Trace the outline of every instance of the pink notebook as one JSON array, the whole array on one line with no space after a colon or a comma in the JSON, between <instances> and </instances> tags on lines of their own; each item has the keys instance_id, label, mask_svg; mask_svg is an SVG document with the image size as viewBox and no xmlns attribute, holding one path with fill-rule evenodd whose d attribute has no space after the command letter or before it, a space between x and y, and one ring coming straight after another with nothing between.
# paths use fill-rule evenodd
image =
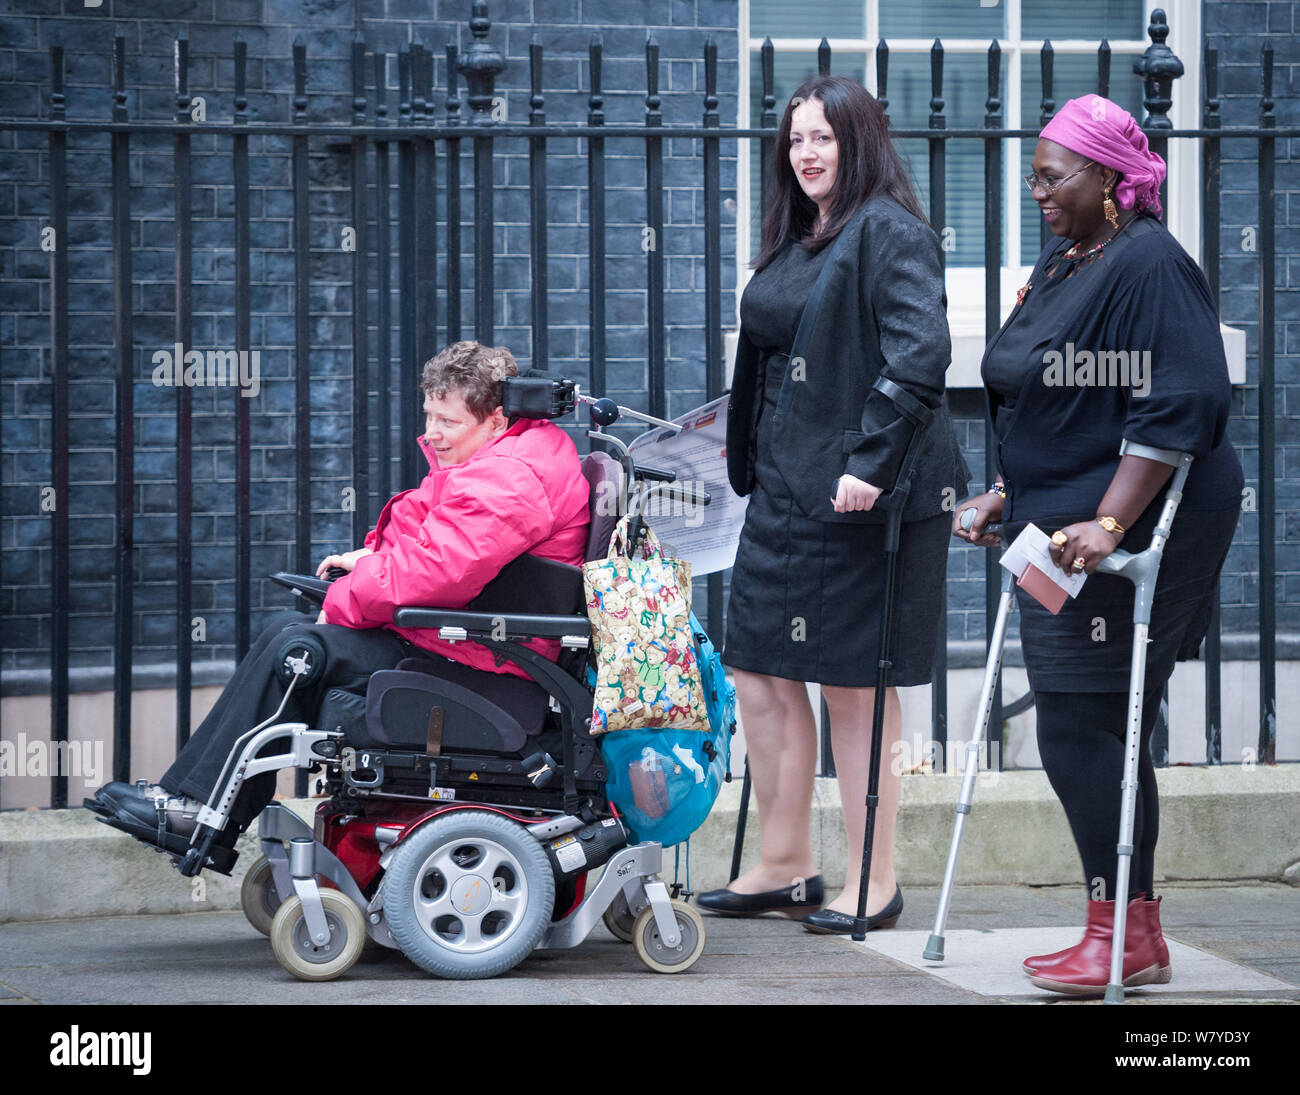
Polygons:
<instances>
[{"instance_id":1,"label":"pink notebook","mask_svg":"<svg viewBox=\"0 0 1300 1095\"><path fill-rule=\"evenodd\" d=\"M1086 580L1086 575L1081 573L1066 575L1059 570L1051 556L1051 544L1047 534L1031 523L1022 532L1008 547L1000 559L1000 565L1014 574L1018 585L1053 614L1059 613L1067 598L1077 595Z\"/></svg>"},{"instance_id":2,"label":"pink notebook","mask_svg":"<svg viewBox=\"0 0 1300 1095\"><path fill-rule=\"evenodd\" d=\"M1067 591L1055 583L1033 564L1029 563L1017 579L1017 584L1053 614L1058 614L1068 597Z\"/></svg>"}]
</instances>

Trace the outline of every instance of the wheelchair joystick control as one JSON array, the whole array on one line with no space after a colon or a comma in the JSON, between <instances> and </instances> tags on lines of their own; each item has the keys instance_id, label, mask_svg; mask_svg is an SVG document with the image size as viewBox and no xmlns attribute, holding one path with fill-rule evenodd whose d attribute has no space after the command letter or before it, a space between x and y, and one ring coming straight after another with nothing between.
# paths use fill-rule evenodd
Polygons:
<instances>
[{"instance_id":1,"label":"wheelchair joystick control","mask_svg":"<svg viewBox=\"0 0 1300 1095\"><path fill-rule=\"evenodd\" d=\"M621 416L618 407L614 400L606 398L600 398L591 403L590 410L592 421L602 428L612 424Z\"/></svg>"}]
</instances>

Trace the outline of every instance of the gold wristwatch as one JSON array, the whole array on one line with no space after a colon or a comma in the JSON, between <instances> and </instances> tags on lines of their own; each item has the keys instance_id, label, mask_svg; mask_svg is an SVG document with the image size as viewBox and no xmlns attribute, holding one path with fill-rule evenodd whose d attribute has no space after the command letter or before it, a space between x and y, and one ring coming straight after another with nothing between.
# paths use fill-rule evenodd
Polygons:
<instances>
[{"instance_id":1,"label":"gold wristwatch","mask_svg":"<svg viewBox=\"0 0 1300 1095\"><path fill-rule=\"evenodd\" d=\"M1095 519L1106 531L1116 534L1123 535L1126 531L1113 516L1100 516Z\"/></svg>"}]
</instances>

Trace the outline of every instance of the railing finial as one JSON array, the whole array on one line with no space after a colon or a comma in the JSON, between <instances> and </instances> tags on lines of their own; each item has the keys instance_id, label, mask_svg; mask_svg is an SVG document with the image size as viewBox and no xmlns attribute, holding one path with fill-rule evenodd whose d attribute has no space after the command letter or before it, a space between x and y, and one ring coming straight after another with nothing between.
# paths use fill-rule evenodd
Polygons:
<instances>
[{"instance_id":1,"label":"railing finial","mask_svg":"<svg viewBox=\"0 0 1300 1095\"><path fill-rule=\"evenodd\" d=\"M501 52L489 43L488 36L491 24L488 16L486 0L475 0L469 25L474 39L459 64L458 71L465 77L468 90L467 99L472 111L471 125L489 125L493 123L495 77L506 68Z\"/></svg>"},{"instance_id":2,"label":"railing finial","mask_svg":"<svg viewBox=\"0 0 1300 1095\"><path fill-rule=\"evenodd\" d=\"M1134 64L1133 71L1144 80L1144 107L1148 113L1143 128L1158 129L1171 129L1172 124L1167 115L1172 105L1172 81L1185 73L1183 64L1164 42L1169 32L1164 9L1152 10L1148 33L1152 43Z\"/></svg>"}]
</instances>

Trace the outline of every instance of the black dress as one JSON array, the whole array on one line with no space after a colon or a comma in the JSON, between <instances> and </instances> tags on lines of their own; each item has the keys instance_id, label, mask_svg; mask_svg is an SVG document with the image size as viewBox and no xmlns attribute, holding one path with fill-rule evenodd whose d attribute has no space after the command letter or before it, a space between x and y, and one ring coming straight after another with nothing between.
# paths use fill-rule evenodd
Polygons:
<instances>
[{"instance_id":1,"label":"black dress","mask_svg":"<svg viewBox=\"0 0 1300 1095\"><path fill-rule=\"evenodd\" d=\"M1226 373L1214 310L1200 296L1199 273L1156 219L1137 217L1093 259L1063 260L1069 240L1053 240L1038 261L1026 294L988 346L981 368L998 439L999 465L1011 494L1002 542L1009 544L1030 521L1048 534L1067 525L1092 520L1113 475L1122 436L1143 439L1131 411L1179 400L1163 417L1187 432L1156 447L1207 450L1195 461L1161 563L1152 610L1145 684L1148 692L1162 688L1179 659L1194 658L1209 626L1214 590L1240 514L1241 468L1225 434L1209 443L1217 400L1210 397L1222 372L1223 402L1217 413L1226 416ZM1096 572L1055 616L1017 587L1021 642L1030 687L1036 692L1124 692L1129 686L1135 587L1125 578ZM1121 386L1070 389L1043 387L1044 353L1063 344L1079 350L1130 346L1151 348L1150 392L1125 398ZM1163 506L1164 489L1120 540L1121 549L1136 553L1148 547ZM1124 342L1114 333L1127 329L1103 305L1111 297L1156 327ZM1055 406L1069 399L1087 400L1082 424L1068 429L1054 415ZM1159 253L1160 292L1153 292L1151 275L1133 276L1134 265L1149 262L1152 252ZM1041 471L1045 461L1064 452L1071 467L1054 482ZM1084 431L1097 437L1100 445L1087 447ZM1130 281L1142 285L1141 294L1127 290ZM1186 370L1186 376L1172 373L1174 363Z\"/></svg>"},{"instance_id":2,"label":"black dress","mask_svg":"<svg viewBox=\"0 0 1300 1095\"><path fill-rule=\"evenodd\" d=\"M764 401L758 424L755 479L732 573L723 660L728 666L772 676L835 686L870 687L876 684L884 568L884 526L814 521L802 515L773 460L774 446L797 444L799 439L779 435L769 426L805 302L831 247L812 255L793 244L751 280L741 299L741 320L753 342L763 348ZM949 514L903 524L898 565L900 578L888 682L892 687L925 684L931 680L943 585L934 577L944 573L952 520Z\"/></svg>"}]
</instances>

